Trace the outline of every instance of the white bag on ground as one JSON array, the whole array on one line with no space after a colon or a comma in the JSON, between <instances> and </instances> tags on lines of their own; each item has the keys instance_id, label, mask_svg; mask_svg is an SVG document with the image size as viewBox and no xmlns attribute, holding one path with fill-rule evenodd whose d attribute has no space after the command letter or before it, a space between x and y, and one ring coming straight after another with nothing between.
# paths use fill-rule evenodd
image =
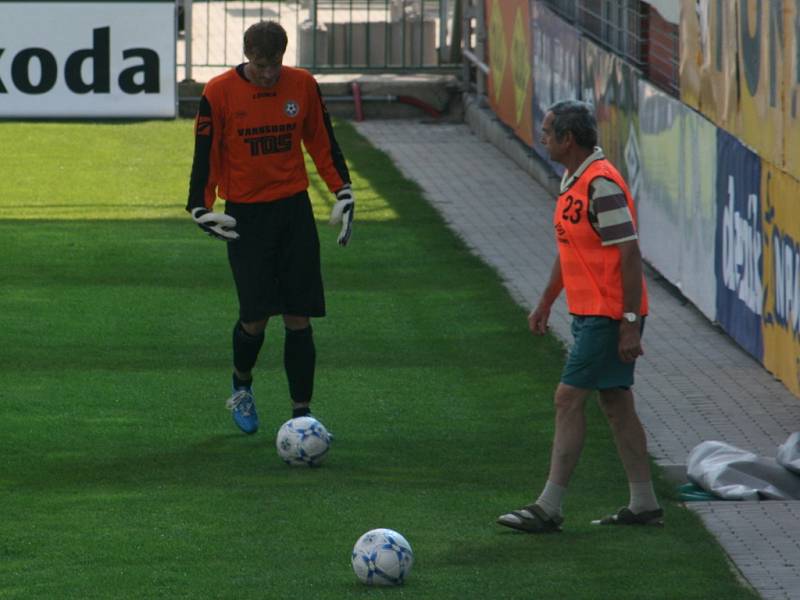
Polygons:
<instances>
[{"instance_id":1,"label":"white bag on ground","mask_svg":"<svg viewBox=\"0 0 800 600\"><path fill-rule=\"evenodd\" d=\"M776 459L781 466L800 476L800 432L794 432L789 436L784 444L779 447Z\"/></svg>"},{"instance_id":2,"label":"white bag on ground","mask_svg":"<svg viewBox=\"0 0 800 600\"><path fill-rule=\"evenodd\" d=\"M761 457L721 441L707 441L699 444L691 451L687 459L687 474L690 481L705 490L725 500L753 500L764 499L787 500L800 499L800 477L778 464L775 458Z\"/></svg>"}]
</instances>

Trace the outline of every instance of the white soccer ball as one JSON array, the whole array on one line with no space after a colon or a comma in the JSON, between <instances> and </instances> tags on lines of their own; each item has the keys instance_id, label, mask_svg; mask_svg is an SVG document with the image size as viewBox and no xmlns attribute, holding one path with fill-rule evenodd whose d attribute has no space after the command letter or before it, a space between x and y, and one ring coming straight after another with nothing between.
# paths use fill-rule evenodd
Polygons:
<instances>
[{"instance_id":1,"label":"white soccer ball","mask_svg":"<svg viewBox=\"0 0 800 600\"><path fill-rule=\"evenodd\" d=\"M367 585L384 586L401 585L410 572L414 562L413 551L408 541L400 534L394 530L381 528L371 530L361 536L356 543L352 551L351 564L358 578Z\"/></svg>"},{"instance_id":2,"label":"white soccer ball","mask_svg":"<svg viewBox=\"0 0 800 600\"><path fill-rule=\"evenodd\" d=\"M330 444L330 435L322 423L310 416L304 416L291 419L284 423L279 430L276 439L276 445L279 456L288 464L292 466L316 466L325 460Z\"/></svg>"}]
</instances>

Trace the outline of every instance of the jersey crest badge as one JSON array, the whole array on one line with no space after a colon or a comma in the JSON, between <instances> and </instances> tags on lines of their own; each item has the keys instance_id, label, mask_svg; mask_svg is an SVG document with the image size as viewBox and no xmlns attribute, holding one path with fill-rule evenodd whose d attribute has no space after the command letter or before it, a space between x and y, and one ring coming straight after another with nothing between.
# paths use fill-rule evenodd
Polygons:
<instances>
[{"instance_id":1,"label":"jersey crest badge","mask_svg":"<svg viewBox=\"0 0 800 600\"><path fill-rule=\"evenodd\" d=\"M207 136L211 135L212 129L212 122L210 117L206 116L198 116L196 123L196 135L200 135Z\"/></svg>"},{"instance_id":2,"label":"jersey crest badge","mask_svg":"<svg viewBox=\"0 0 800 600\"><path fill-rule=\"evenodd\" d=\"M299 106L297 102L292 100L286 102L284 109L285 113L288 117L296 117L299 111Z\"/></svg>"}]
</instances>

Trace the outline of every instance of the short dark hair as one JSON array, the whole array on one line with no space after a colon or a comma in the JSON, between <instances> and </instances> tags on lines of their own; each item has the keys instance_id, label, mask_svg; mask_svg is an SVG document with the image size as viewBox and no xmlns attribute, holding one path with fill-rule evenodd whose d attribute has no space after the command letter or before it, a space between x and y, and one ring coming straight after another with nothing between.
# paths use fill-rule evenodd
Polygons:
<instances>
[{"instance_id":1,"label":"short dark hair","mask_svg":"<svg viewBox=\"0 0 800 600\"><path fill-rule=\"evenodd\" d=\"M592 149L597 145L597 124L592 105L576 100L565 100L553 104L548 110L554 114L553 129L556 140L561 142L567 132L571 132L577 144L582 147Z\"/></svg>"},{"instance_id":2,"label":"short dark hair","mask_svg":"<svg viewBox=\"0 0 800 600\"><path fill-rule=\"evenodd\" d=\"M250 26L244 33L244 54L250 58L265 58L269 59L285 53L288 42L287 34L285 30L278 22L272 21L261 21Z\"/></svg>"}]
</instances>

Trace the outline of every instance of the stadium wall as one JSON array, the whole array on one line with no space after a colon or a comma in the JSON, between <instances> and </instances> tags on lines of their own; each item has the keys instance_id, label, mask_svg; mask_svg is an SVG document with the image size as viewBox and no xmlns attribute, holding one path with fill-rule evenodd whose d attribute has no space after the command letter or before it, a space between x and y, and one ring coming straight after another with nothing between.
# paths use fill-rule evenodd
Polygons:
<instances>
[{"instance_id":1,"label":"stadium wall","mask_svg":"<svg viewBox=\"0 0 800 600\"><path fill-rule=\"evenodd\" d=\"M517 97L508 90L488 100L495 114L544 165L549 185L560 167L548 162L536 138L547 106L561 98L579 98L595 104L602 147L628 180L635 195L644 259L800 398L800 147L796 142L800 137L800 13L795 2L772 0L757 3L740 0L681 1L679 14L660 15L658 1L647 7L661 49L668 45L663 32L679 26L678 86L666 85L663 65L670 63L651 53L639 64L634 64L585 35L539 0L512 2L485 0L488 48L518 48L502 60L515 62L512 71L527 63L518 56L521 36L506 24L527 13L529 35L524 38L531 71L530 102L521 115ZM489 75L490 94L506 85L501 79L509 68L499 69L499 56ZM492 19L504 25L492 27Z\"/></svg>"}]
</instances>

